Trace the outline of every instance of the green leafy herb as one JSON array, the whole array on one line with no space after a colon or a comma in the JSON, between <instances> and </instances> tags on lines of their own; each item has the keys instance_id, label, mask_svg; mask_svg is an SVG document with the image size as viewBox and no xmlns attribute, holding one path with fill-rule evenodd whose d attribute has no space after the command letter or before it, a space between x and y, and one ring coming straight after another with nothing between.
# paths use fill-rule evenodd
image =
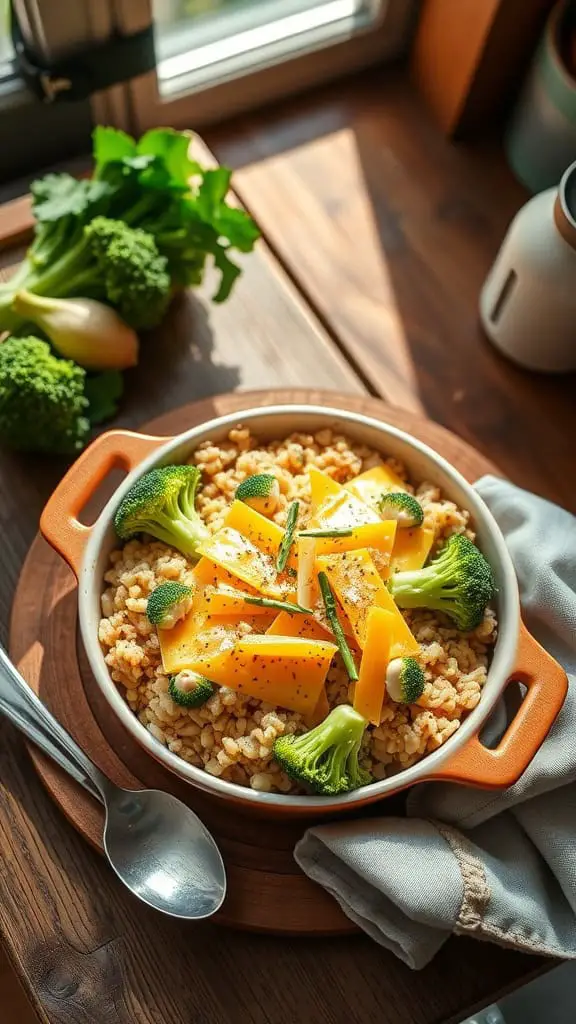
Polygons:
<instances>
[{"instance_id":1,"label":"green leafy herb","mask_svg":"<svg viewBox=\"0 0 576 1024\"><path fill-rule=\"evenodd\" d=\"M304 537L311 537L315 538L328 537L347 537L353 535L353 530L350 528L333 528L331 529L328 528L324 529L299 531L299 536Z\"/></svg>"},{"instance_id":2,"label":"green leafy herb","mask_svg":"<svg viewBox=\"0 0 576 1024\"><path fill-rule=\"evenodd\" d=\"M32 183L33 211L37 221L41 223L54 222L68 216L82 218L86 223L102 207L104 202L113 192L112 187L106 182L87 179L78 180L66 173L47 174L43 179Z\"/></svg>"},{"instance_id":3,"label":"green leafy herb","mask_svg":"<svg viewBox=\"0 0 576 1024\"><path fill-rule=\"evenodd\" d=\"M326 615L337 644L348 675L351 681L355 681L359 678L354 660L339 620L337 614L336 600L327 576L325 572L319 572L318 579L321 593L326 611Z\"/></svg>"},{"instance_id":4,"label":"green leafy herb","mask_svg":"<svg viewBox=\"0 0 576 1024\"><path fill-rule=\"evenodd\" d=\"M270 598L251 596L246 596L244 599L246 603L258 606L272 608L291 613L298 613L310 615L313 614L312 610L295 603Z\"/></svg>"},{"instance_id":5,"label":"green leafy herb","mask_svg":"<svg viewBox=\"0 0 576 1024\"><path fill-rule=\"evenodd\" d=\"M284 571L294 539L297 520L299 512L299 501L293 501L288 510L286 522L285 533L279 548L277 556L276 565L277 571L280 573Z\"/></svg>"},{"instance_id":6,"label":"green leafy herb","mask_svg":"<svg viewBox=\"0 0 576 1024\"><path fill-rule=\"evenodd\" d=\"M118 161L136 155L136 144L134 139L124 131L110 127L96 126L93 135L93 153L97 170L108 163Z\"/></svg>"}]
</instances>

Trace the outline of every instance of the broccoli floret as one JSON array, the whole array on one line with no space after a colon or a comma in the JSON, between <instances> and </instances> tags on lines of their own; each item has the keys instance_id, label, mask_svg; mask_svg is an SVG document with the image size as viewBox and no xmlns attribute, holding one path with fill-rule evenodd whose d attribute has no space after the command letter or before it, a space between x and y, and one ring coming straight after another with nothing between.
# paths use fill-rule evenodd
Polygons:
<instances>
[{"instance_id":1,"label":"broccoli floret","mask_svg":"<svg viewBox=\"0 0 576 1024\"><path fill-rule=\"evenodd\" d=\"M205 677L190 670L184 670L170 678L168 691L171 698L179 705L184 707L193 708L203 705L213 694L216 688L214 684Z\"/></svg>"},{"instance_id":2,"label":"broccoli floret","mask_svg":"<svg viewBox=\"0 0 576 1024\"><path fill-rule=\"evenodd\" d=\"M160 254L153 236L144 230L131 228L121 221L116 221L103 217L97 217L86 227L84 232L96 261L96 269L101 278L106 299L115 306L122 318L135 329L144 329L156 326L163 318L171 298L171 284L167 269L167 259Z\"/></svg>"},{"instance_id":3,"label":"broccoli floret","mask_svg":"<svg viewBox=\"0 0 576 1024\"><path fill-rule=\"evenodd\" d=\"M87 440L90 428L87 416L88 402L84 393L86 377L85 371L69 360L61 359L53 355L47 343L34 336L22 338L10 338L0 346L0 441L14 450L58 454L75 454L83 448Z\"/></svg>"},{"instance_id":4,"label":"broccoli floret","mask_svg":"<svg viewBox=\"0 0 576 1024\"><path fill-rule=\"evenodd\" d=\"M194 595L192 588L176 581L169 581L158 586L149 597L147 603L147 615L149 622L162 629L171 629L183 618L188 614L191 609Z\"/></svg>"},{"instance_id":5,"label":"broccoli floret","mask_svg":"<svg viewBox=\"0 0 576 1024\"><path fill-rule=\"evenodd\" d=\"M393 701L408 704L413 703L422 695L425 684L425 679L423 669L415 658L411 657L394 658L389 662L386 673L386 685L387 693Z\"/></svg>"},{"instance_id":6,"label":"broccoli floret","mask_svg":"<svg viewBox=\"0 0 576 1024\"><path fill-rule=\"evenodd\" d=\"M401 608L426 608L444 613L453 619L459 629L465 632L473 631L482 621L485 609L494 594L495 588L494 577L490 565L475 545L463 535L451 535L438 554L427 566L419 570L398 572L389 580L389 589L397 605Z\"/></svg>"},{"instance_id":7,"label":"broccoli floret","mask_svg":"<svg viewBox=\"0 0 576 1024\"><path fill-rule=\"evenodd\" d=\"M274 475L264 473L250 476L239 484L235 494L236 498L263 515L271 515L276 511L280 495L280 489L278 481Z\"/></svg>"},{"instance_id":8,"label":"broccoli floret","mask_svg":"<svg viewBox=\"0 0 576 1024\"><path fill-rule=\"evenodd\" d=\"M18 290L60 299L81 296L107 302L113 305L128 324L137 329L154 327L161 321L171 297L171 283L167 270L167 260L160 254L153 236L146 231L132 228L122 221L97 216L87 226L78 228L66 247L56 246L52 257L50 241L46 242L47 251L30 268L24 279L17 277L17 287L8 286L0 291L0 325L14 331L26 322L26 316L13 310L12 303Z\"/></svg>"},{"instance_id":9,"label":"broccoli floret","mask_svg":"<svg viewBox=\"0 0 576 1024\"><path fill-rule=\"evenodd\" d=\"M369 773L359 766L358 757L363 735L367 724L366 720L349 705L336 706L321 724L302 735L296 736L289 734L279 737L274 743L274 757L282 769L293 779L308 786L313 792L324 795L334 795L356 789L373 781Z\"/></svg>"},{"instance_id":10,"label":"broccoli floret","mask_svg":"<svg viewBox=\"0 0 576 1024\"><path fill-rule=\"evenodd\" d=\"M195 500L200 474L198 467L188 465L177 465L154 469L143 475L130 489L123 499L115 514L115 526L118 537L128 539L139 533L147 533L188 555L196 556L199 545L208 538L209 532L195 508Z\"/></svg>"},{"instance_id":11,"label":"broccoli floret","mask_svg":"<svg viewBox=\"0 0 576 1024\"><path fill-rule=\"evenodd\" d=\"M384 493L378 503L379 512L384 520L396 520L398 527L403 528L420 527L424 519L424 513L421 505L413 495L405 492Z\"/></svg>"}]
</instances>

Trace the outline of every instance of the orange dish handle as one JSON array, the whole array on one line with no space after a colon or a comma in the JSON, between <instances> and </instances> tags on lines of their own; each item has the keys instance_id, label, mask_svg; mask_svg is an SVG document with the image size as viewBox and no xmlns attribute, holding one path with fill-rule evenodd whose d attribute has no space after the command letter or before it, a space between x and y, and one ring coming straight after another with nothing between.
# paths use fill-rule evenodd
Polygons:
<instances>
[{"instance_id":1,"label":"orange dish handle","mask_svg":"<svg viewBox=\"0 0 576 1024\"><path fill-rule=\"evenodd\" d=\"M509 678L520 682L528 689L525 698L498 745L493 749L485 747L476 735L444 765L431 778L475 785L482 788L501 788L513 785L521 776L543 743L561 708L567 692L568 683L565 671L537 642L521 623L516 665Z\"/></svg>"},{"instance_id":2,"label":"orange dish handle","mask_svg":"<svg viewBox=\"0 0 576 1024\"><path fill-rule=\"evenodd\" d=\"M40 529L43 536L68 563L78 579L84 551L93 527L82 524L77 517L111 470L120 468L130 472L147 456L168 441L169 437L156 437L116 429L100 435L82 454L66 473L49 500L43 511L40 522Z\"/></svg>"}]
</instances>

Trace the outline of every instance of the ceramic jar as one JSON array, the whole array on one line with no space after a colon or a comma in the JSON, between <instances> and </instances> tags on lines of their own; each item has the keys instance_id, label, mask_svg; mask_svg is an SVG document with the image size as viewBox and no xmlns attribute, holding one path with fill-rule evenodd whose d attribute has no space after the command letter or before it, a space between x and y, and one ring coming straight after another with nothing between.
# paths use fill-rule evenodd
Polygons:
<instances>
[{"instance_id":1,"label":"ceramic jar","mask_svg":"<svg viewBox=\"0 0 576 1024\"><path fill-rule=\"evenodd\" d=\"M576 370L576 161L566 171L558 188L551 188L532 198L518 213L509 228L480 296L480 315L484 329L494 345L512 360L529 369L550 372L565 372Z\"/></svg>"}]
</instances>

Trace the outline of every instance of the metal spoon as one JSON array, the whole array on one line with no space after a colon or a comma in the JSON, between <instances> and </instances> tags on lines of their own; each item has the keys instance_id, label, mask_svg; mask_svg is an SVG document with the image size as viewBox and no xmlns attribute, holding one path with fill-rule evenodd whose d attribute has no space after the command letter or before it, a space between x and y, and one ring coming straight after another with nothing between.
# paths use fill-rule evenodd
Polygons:
<instances>
[{"instance_id":1,"label":"metal spoon","mask_svg":"<svg viewBox=\"0 0 576 1024\"><path fill-rule=\"evenodd\" d=\"M202 919L214 914L222 904L226 891L226 874L220 853L213 838L194 812L170 794L156 790L128 791L117 786L101 773L27 685L0 646L0 711L19 729L105 807L106 817L103 837L106 856L119 879L143 902L171 916L187 919Z\"/></svg>"}]
</instances>

